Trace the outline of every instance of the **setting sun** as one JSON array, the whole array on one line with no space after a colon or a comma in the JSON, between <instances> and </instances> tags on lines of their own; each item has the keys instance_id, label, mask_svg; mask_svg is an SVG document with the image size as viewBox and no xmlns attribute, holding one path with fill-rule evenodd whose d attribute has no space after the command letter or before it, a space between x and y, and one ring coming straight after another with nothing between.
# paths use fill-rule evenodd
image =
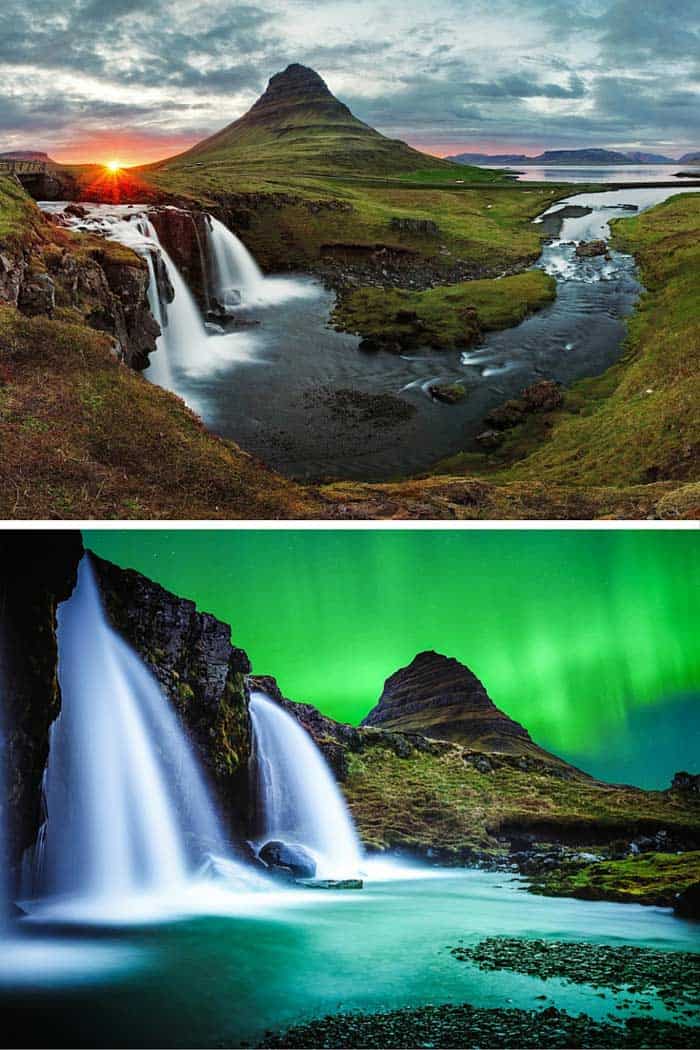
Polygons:
<instances>
[{"instance_id":1,"label":"setting sun","mask_svg":"<svg viewBox=\"0 0 700 1050\"><path fill-rule=\"evenodd\" d=\"M105 164L108 171L115 173L119 171L121 167L121 163L115 160L111 160Z\"/></svg>"}]
</instances>

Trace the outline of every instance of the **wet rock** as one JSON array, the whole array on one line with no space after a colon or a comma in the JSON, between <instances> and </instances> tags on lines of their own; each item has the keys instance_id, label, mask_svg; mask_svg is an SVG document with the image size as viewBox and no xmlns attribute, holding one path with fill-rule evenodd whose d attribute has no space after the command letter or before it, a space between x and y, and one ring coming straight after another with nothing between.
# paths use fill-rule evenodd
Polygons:
<instances>
[{"instance_id":1,"label":"wet rock","mask_svg":"<svg viewBox=\"0 0 700 1050\"><path fill-rule=\"evenodd\" d=\"M466 390L463 384L459 383L443 384L437 383L429 385L428 390L433 398L447 404L455 404L463 401L466 395Z\"/></svg>"},{"instance_id":2,"label":"wet rock","mask_svg":"<svg viewBox=\"0 0 700 1050\"><path fill-rule=\"evenodd\" d=\"M289 872L297 879L314 879L316 874L316 861L306 848L298 844L289 844L275 839L266 843L259 851L259 857L274 874L280 871L283 875Z\"/></svg>"},{"instance_id":3,"label":"wet rock","mask_svg":"<svg viewBox=\"0 0 700 1050\"><path fill-rule=\"evenodd\" d=\"M251 670L247 653L231 644L231 627L210 614L198 612L195 602L175 596L139 573L119 568L93 555L93 563L108 617L121 636L138 652L156 678L182 720L198 758L215 788L221 806L236 828L247 828L248 811L250 732L245 675Z\"/></svg>"},{"instance_id":4,"label":"wet rock","mask_svg":"<svg viewBox=\"0 0 700 1050\"><path fill-rule=\"evenodd\" d=\"M608 253L608 246L605 240L596 240L588 242L584 241L579 243L576 247L575 252L577 256L583 258L587 257L606 256Z\"/></svg>"},{"instance_id":5,"label":"wet rock","mask_svg":"<svg viewBox=\"0 0 700 1050\"><path fill-rule=\"evenodd\" d=\"M88 214L87 210L80 204L73 202L66 206L63 210L66 215L78 218L85 218Z\"/></svg>"},{"instance_id":6,"label":"wet rock","mask_svg":"<svg viewBox=\"0 0 700 1050\"><path fill-rule=\"evenodd\" d=\"M52 318L56 305L56 290L54 282L47 273L39 273L33 275L23 283L19 291L18 306L22 313L30 317L42 315Z\"/></svg>"},{"instance_id":7,"label":"wet rock","mask_svg":"<svg viewBox=\"0 0 700 1050\"><path fill-rule=\"evenodd\" d=\"M346 879L298 879L297 883L307 888L329 890L354 890L363 888L363 880L355 878L348 878Z\"/></svg>"},{"instance_id":8,"label":"wet rock","mask_svg":"<svg viewBox=\"0 0 700 1050\"><path fill-rule=\"evenodd\" d=\"M679 915L686 918L700 919L700 882L696 882L678 895L674 908L675 912Z\"/></svg>"}]
</instances>

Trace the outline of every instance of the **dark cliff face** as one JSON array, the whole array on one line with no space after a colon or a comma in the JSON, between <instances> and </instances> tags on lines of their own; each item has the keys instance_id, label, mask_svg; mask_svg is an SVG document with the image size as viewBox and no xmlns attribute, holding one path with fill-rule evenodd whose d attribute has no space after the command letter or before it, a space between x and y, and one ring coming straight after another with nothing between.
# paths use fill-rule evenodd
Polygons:
<instances>
[{"instance_id":1,"label":"dark cliff face","mask_svg":"<svg viewBox=\"0 0 700 1050\"><path fill-rule=\"evenodd\" d=\"M159 240L182 274L190 290L203 310L209 310L208 288L210 283L211 260L208 253L208 219L203 211L192 211L171 207L150 209L149 217L158 234Z\"/></svg>"},{"instance_id":2,"label":"dark cliff face","mask_svg":"<svg viewBox=\"0 0 700 1050\"><path fill-rule=\"evenodd\" d=\"M56 612L58 604L69 597L75 584L78 566L83 550L79 532L5 531L0 539L0 677L2 728L6 742L6 790L0 791L0 804L7 799L10 864L16 865L24 849L33 842L41 822L41 782L49 748L49 728L61 709L57 670Z\"/></svg>"},{"instance_id":3,"label":"dark cliff face","mask_svg":"<svg viewBox=\"0 0 700 1050\"><path fill-rule=\"evenodd\" d=\"M540 755L554 761L559 761L535 745L525 728L510 718L493 703L479 679L464 665L455 659L430 651L418 654L408 666L400 669L387 679L378 703L361 723L366 726L379 726L397 731L419 733L496 753Z\"/></svg>"},{"instance_id":4,"label":"dark cliff face","mask_svg":"<svg viewBox=\"0 0 700 1050\"><path fill-rule=\"evenodd\" d=\"M91 555L109 619L117 631L140 655L152 671L179 714L223 811L231 821L233 830L242 827L246 817L250 734L245 676L251 669L246 653L230 644L230 627L209 614L198 612L193 602L176 596L134 571L122 569Z\"/></svg>"}]
</instances>

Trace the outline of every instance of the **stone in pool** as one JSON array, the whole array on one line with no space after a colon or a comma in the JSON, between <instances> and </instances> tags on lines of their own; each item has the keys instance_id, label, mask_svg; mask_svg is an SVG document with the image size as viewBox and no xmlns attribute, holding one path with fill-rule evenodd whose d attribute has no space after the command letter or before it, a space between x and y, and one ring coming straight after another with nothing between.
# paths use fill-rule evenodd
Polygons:
<instances>
[{"instance_id":1,"label":"stone in pool","mask_svg":"<svg viewBox=\"0 0 700 1050\"><path fill-rule=\"evenodd\" d=\"M355 878L339 879L296 879L297 883L307 888L321 889L326 890L354 890L363 888L363 880Z\"/></svg>"}]
</instances>

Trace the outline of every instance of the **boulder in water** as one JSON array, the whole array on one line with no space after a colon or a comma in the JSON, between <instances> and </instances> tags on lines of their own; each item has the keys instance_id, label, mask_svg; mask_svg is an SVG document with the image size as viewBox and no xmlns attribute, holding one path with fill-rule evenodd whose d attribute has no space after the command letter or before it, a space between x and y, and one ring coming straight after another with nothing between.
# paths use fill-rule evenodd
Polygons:
<instances>
[{"instance_id":1,"label":"boulder in water","mask_svg":"<svg viewBox=\"0 0 700 1050\"><path fill-rule=\"evenodd\" d=\"M608 253L608 247L606 242L602 239L588 242L584 241L578 244L575 251L578 257L585 257L606 256Z\"/></svg>"},{"instance_id":2,"label":"boulder in water","mask_svg":"<svg viewBox=\"0 0 700 1050\"><path fill-rule=\"evenodd\" d=\"M290 874L295 878L304 879L313 879L316 874L316 862L312 855L304 846L297 844L288 844L277 840L273 840L266 843L259 851L259 858L271 869L273 873Z\"/></svg>"},{"instance_id":3,"label":"boulder in water","mask_svg":"<svg viewBox=\"0 0 700 1050\"><path fill-rule=\"evenodd\" d=\"M688 887L677 896L674 908L676 914L687 918L700 919L700 882L696 882Z\"/></svg>"}]
</instances>

